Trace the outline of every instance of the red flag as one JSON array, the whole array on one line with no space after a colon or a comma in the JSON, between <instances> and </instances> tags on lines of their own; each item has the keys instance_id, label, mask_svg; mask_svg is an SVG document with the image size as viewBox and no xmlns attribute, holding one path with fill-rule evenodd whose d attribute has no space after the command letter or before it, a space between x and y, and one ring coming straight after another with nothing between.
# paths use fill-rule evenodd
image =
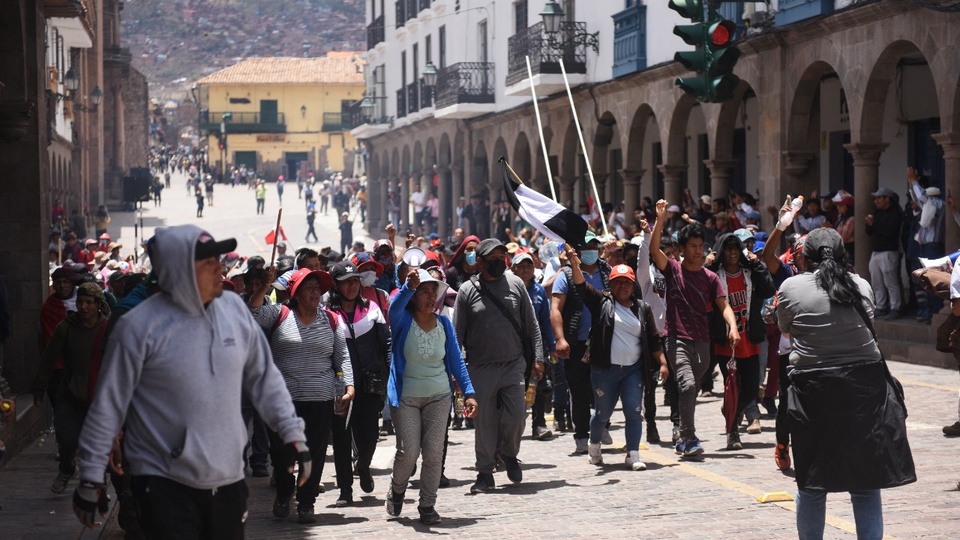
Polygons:
<instances>
[{"instance_id":1,"label":"red flag","mask_svg":"<svg viewBox=\"0 0 960 540\"><path fill-rule=\"evenodd\" d=\"M275 242L276 238L275 231L271 230L265 237L265 243L272 246ZM283 229L280 225L279 230L280 236L282 240L286 241L287 238Z\"/></svg>"}]
</instances>

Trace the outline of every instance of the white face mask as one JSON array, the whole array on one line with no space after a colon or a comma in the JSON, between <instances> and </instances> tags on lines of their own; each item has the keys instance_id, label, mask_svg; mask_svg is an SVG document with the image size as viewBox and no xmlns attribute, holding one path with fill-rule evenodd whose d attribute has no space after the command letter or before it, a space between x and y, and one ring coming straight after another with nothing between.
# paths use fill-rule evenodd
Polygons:
<instances>
[{"instance_id":1,"label":"white face mask","mask_svg":"<svg viewBox=\"0 0 960 540\"><path fill-rule=\"evenodd\" d=\"M360 273L360 282L363 287L367 287L371 286L375 283L376 279L376 273L373 271L365 271Z\"/></svg>"}]
</instances>

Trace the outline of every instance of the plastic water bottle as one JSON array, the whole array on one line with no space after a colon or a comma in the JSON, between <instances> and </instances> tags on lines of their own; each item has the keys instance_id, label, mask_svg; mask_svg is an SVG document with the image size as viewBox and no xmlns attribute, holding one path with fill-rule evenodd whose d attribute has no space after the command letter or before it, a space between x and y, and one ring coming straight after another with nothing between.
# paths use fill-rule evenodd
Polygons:
<instances>
[{"instance_id":1,"label":"plastic water bottle","mask_svg":"<svg viewBox=\"0 0 960 540\"><path fill-rule=\"evenodd\" d=\"M539 383L540 377L535 373L531 373L525 395L525 402L527 407L532 406L536 398L537 392L537 387Z\"/></svg>"},{"instance_id":2,"label":"plastic water bottle","mask_svg":"<svg viewBox=\"0 0 960 540\"><path fill-rule=\"evenodd\" d=\"M780 217L779 224L779 229L784 230L792 224L795 216L803 206L804 198L802 195L793 199L790 205L791 210Z\"/></svg>"}]
</instances>

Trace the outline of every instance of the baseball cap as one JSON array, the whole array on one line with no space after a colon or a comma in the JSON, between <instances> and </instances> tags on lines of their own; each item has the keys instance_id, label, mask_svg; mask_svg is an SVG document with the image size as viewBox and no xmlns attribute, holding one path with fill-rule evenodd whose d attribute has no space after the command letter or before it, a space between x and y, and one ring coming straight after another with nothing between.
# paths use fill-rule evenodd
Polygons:
<instances>
[{"instance_id":1,"label":"baseball cap","mask_svg":"<svg viewBox=\"0 0 960 540\"><path fill-rule=\"evenodd\" d=\"M371 255L367 252L360 252L354 254L351 258L351 262L356 266L358 272L362 272L370 270L373 270L378 278L383 272L384 268L380 263L373 259Z\"/></svg>"},{"instance_id":2,"label":"baseball cap","mask_svg":"<svg viewBox=\"0 0 960 540\"><path fill-rule=\"evenodd\" d=\"M82 280L82 276L77 276L72 267L61 266L54 271L51 278L55 281L59 279L66 279L74 283L78 283Z\"/></svg>"},{"instance_id":3,"label":"baseball cap","mask_svg":"<svg viewBox=\"0 0 960 540\"><path fill-rule=\"evenodd\" d=\"M625 264L621 264L612 268L609 277L610 282L614 279L623 277L628 279L633 282L635 282L635 276L634 271L630 267Z\"/></svg>"},{"instance_id":4,"label":"baseball cap","mask_svg":"<svg viewBox=\"0 0 960 540\"><path fill-rule=\"evenodd\" d=\"M373 252L376 253L383 247L388 247L392 251L394 247L393 243L388 239L380 239L375 242L373 246Z\"/></svg>"},{"instance_id":5,"label":"baseball cap","mask_svg":"<svg viewBox=\"0 0 960 540\"><path fill-rule=\"evenodd\" d=\"M927 188L926 187L925 193L926 195L931 196L940 196L941 194L941 190L937 187L932 186Z\"/></svg>"},{"instance_id":6,"label":"baseball cap","mask_svg":"<svg viewBox=\"0 0 960 540\"><path fill-rule=\"evenodd\" d=\"M667 209L668 212L680 212L681 210L679 206L677 205L670 205Z\"/></svg>"},{"instance_id":7,"label":"baseball cap","mask_svg":"<svg viewBox=\"0 0 960 540\"><path fill-rule=\"evenodd\" d=\"M591 242L596 242L600 243L600 239L597 236L593 231L587 231L586 236L585 234L583 245L585 245Z\"/></svg>"},{"instance_id":8,"label":"baseball cap","mask_svg":"<svg viewBox=\"0 0 960 540\"><path fill-rule=\"evenodd\" d=\"M520 247L518 243L514 242L510 242L505 245L505 249L506 248L508 253L512 255L515 254Z\"/></svg>"},{"instance_id":9,"label":"baseball cap","mask_svg":"<svg viewBox=\"0 0 960 540\"><path fill-rule=\"evenodd\" d=\"M746 228L740 228L733 233L740 241L744 243L750 240L755 240L754 234Z\"/></svg>"},{"instance_id":10,"label":"baseball cap","mask_svg":"<svg viewBox=\"0 0 960 540\"><path fill-rule=\"evenodd\" d=\"M231 252L235 250L237 245L236 239L232 238L220 241L216 241L210 234L204 231L200 233L195 246L195 261L202 260L213 257L218 257L223 254Z\"/></svg>"},{"instance_id":11,"label":"baseball cap","mask_svg":"<svg viewBox=\"0 0 960 540\"><path fill-rule=\"evenodd\" d=\"M272 285L274 289L281 290L286 290L290 279L295 272L294 270L290 270L285 272L278 277L276 279Z\"/></svg>"},{"instance_id":12,"label":"baseball cap","mask_svg":"<svg viewBox=\"0 0 960 540\"><path fill-rule=\"evenodd\" d=\"M870 193L874 197L878 197L882 196L887 197L895 197L895 192L890 189L885 187L880 187L876 192Z\"/></svg>"},{"instance_id":13,"label":"baseball cap","mask_svg":"<svg viewBox=\"0 0 960 540\"><path fill-rule=\"evenodd\" d=\"M351 262L344 261L335 265L330 272L331 278L337 281L343 281L352 278L359 278L359 273L357 267Z\"/></svg>"},{"instance_id":14,"label":"baseball cap","mask_svg":"<svg viewBox=\"0 0 960 540\"><path fill-rule=\"evenodd\" d=\"M526 261L534 262L532 255L528 252L524 251L516 254L513 258L510 265L515 265L521 262Z\"/></svg>"},{"instance_id":15,"label":"baseball cap","mask_svg":"<svg viewBox=\"0 0 960 540\"><path fill-rule=\"evenodd\" d=\"M758 220L761 218L761 213L755 210L751 211L745 213L745 218L749 219Z\"/></svg>"},{"instance_id":16,"label":"baseball cap","mask_svg":"<svg viewBox=\"0 0 960 540\"><path fill-rule=\"evenodd\" d=\"M104 297L103 292L100 286L94 283L82 283L77 289L77 296L79 297L83 296L92 298L98 301L102 301Z\"/></svg>"},{"instance_id":17,"label":"baseball cap","mask_svg":"<svg viewBox=\"0 0 960 540\"><path fill-rule=\"evenodd\" d=\"M288 280L288 288L291 297L295 296L300 285L309 277L316 277L319 281L321 294L326 293L332 287L333 279L329 273L322 270L315 270L311 271L307 267L296 271Z\"/></svg>"},{"instance_id":18,"label":"baseball cap","mask_svg":"<svg viewBox=\"0 0 960 540\"><path fill-rule=\"evenodd\" d=\"M506 247L501 242L501 241L495 238L487 238L480 242L476 249L477 256L484 257L488 255L497 249L503 249L506 253Z\"/></svg>"},{"instance_id":19,"label":"baseball cap","mask_svg":"<svg viewBox=\"0 0 960 540\"><path fill-rule=\"evenodd\" d=\"M700 198L701 202L708 205L712 204L712 199L710 195L702 195Z\"/></svg>"}]
</instances>

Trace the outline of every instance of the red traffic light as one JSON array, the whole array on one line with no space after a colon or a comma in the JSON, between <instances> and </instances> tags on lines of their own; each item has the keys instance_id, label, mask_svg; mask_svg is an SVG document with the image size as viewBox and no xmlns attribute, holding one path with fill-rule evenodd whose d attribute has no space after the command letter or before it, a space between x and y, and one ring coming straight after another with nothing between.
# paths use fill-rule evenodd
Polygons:
<instances>
[{"instance_id":1,"label":"red traffic light","mask_svg":"<svg viewBox=\"0 0 960 540\"><path fill-rule=\"evenodd\" d=\"M722 47L729 44L736 30L736 26L733 22L726 20L721 20L711 26L709 33L710 37L710 41L713 47Z\"/></svg>"},{"instance_id":2,"label":"red traffic light","mask_svg":"<svg viewBox=\"0 0 960 540\"><path fill-rule=\"evenodd\" d=\"M224 145L222 142L219 145L219 149L223 150L225 146Z\"/></svg>"}]
</instances>

